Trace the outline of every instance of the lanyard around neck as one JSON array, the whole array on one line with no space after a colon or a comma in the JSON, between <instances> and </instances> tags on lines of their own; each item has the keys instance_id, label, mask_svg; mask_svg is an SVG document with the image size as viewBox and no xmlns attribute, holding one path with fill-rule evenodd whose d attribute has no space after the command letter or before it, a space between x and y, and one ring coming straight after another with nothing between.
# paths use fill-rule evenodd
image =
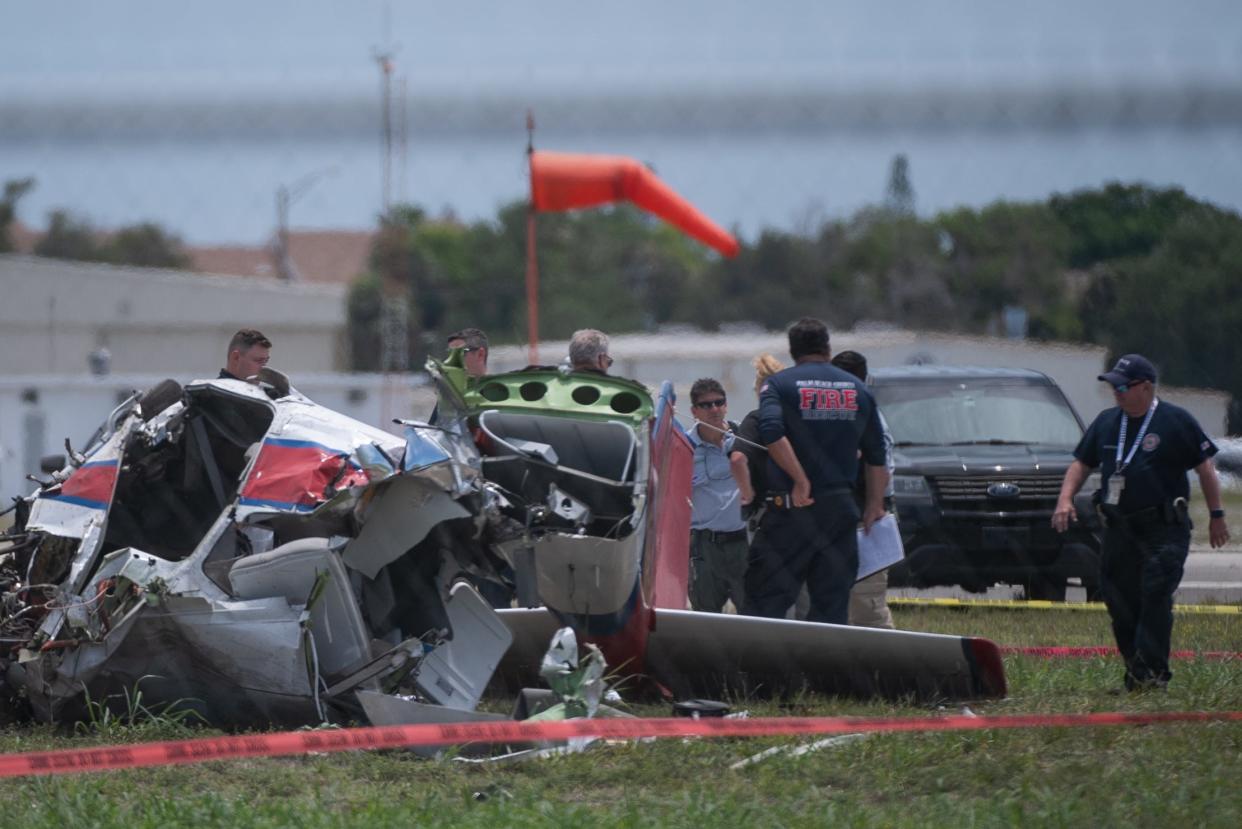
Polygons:
<instances>
[{"instance_id":1,"label":"lanyard around neck","mask_svg":"<svg viewBox=\"0 0 1242 829\"><path fill-rule=\"evenodd\" d=\"M1158 404L1159 400L1154 398L1147 412L1129 452L1123 462L1122 457L1129 417L1123 409L1115 459L1115 473L1121 473L1131 462L1146 433Z\"/></svg>"}]
</instances>

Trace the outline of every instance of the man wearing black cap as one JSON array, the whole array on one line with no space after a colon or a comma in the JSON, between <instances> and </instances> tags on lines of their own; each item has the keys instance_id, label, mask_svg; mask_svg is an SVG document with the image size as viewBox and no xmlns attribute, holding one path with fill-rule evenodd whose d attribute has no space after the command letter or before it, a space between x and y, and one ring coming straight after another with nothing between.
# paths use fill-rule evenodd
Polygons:
<instances>
[{"instance_id":1,"label":"man wearing black cap","mask_svg":"<svg viewBox=\"0 0 1242 829\"><path fill-rule=\"evenodd\" d=\"M1075 459L1065 476L1051 524L1060 533L1078 519L1072 500L1093 468L1100 467L1102 479L1096 499L1106 524L1102 545L1100 587L1111 618L1115 638L1126 665L1125 686L1128 690L1161 689L1168 684L1173 595L1182 577L1189 546L1191 528L1187 508L1189 493L1187 470L1195 469L1210 513L1209 536L1212 548L1223 546L1229 538L1214 465L1215 446L1188 411L1156 398L1156 370L1149 360L1138 354L1127 354L1099 379L1112 385L1117 406L1099 414L1074 451Z\"/></svg>"}]
</instances>

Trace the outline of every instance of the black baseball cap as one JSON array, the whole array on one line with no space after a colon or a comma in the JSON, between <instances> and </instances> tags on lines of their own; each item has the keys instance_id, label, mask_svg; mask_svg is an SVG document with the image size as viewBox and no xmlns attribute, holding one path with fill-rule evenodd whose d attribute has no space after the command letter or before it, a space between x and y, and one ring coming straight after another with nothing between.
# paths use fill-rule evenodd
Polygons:
<instances>
[{"instance_id":1,"label":"black baseball cap","mask_svg":"<svg viewBox=\"0 0 1242 829\"><path fill-rule=\"evenodd\" d=\"M1157 378L1156 370L1152 363L1140 354L1128 354L1119 358L1115 366L1109 371L1098 376L1099 380L1104 381L1114 386L1142 381L1156 382Z\"/></svg>"}]
</instances>

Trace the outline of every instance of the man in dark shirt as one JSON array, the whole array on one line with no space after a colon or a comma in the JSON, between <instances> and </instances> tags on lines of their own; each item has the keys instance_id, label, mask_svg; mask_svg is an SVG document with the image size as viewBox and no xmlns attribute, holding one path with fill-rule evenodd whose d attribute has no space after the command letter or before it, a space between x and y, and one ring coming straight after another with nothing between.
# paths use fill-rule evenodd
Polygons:
<instances>
[{"instance_id":1,"label":"man in dark shirt","mask_svg":"<svg viewBox=\"0 0 1242 829\"><path fill-rule=\"evenodd\" d=\"M459 348L463 349L463 366L468 376L477 378L486 375L488 371L489 341L485 332L478 328L470 327L454 332L447 337L446 344L450 351Z\"/></svg>"},{"instance_id":2,"label":"man in dark shirt","mask_svg":"<svg viewBox=\"0 0 1242 829\"><path fill-rule=\"evenodd\" d=\"M797 364L770 377L760 391L759 430L762 442L768 447L768 508L751 548L745 584L746 614L783 618L805 581L811 599L808 621L847 624L849 594L856 577L858 562L856 529L860 515L852 494L860 460L865 466L867 500L861 519L866 530L884 514L883 497L888 478L883 438L876 405L864 384L852 375L831 365L828 329L822 321L806 317L789 328L790 355Z\"/></svg>"},{"instance_id":3,"label":"man in dark shirt","mask_svg":"<svg viewBox=\"0 0 1242 829\"><path fill-rule=\"evenodd\" d=\"M269 361L272 342L257 329L241 329L231 339L227 349L226 366L218 374L219 379L233 379L254 382L251 378L256 378Z\"/></svg>"},{"instance_id":4,"label":"man in dark shirt","mask_svg":"<svg viewBox=\"0 0 1242 829\"><path fill-rule=\"evenodd\" d=\"M571 371L607 374L615 361L609 354L609 338L601 331L594 329L582 329L573 334L567 350Z\"/></svg>"},{"instance_id":5,"label":"man in dark shirt","mask_svg":"<svg viewBox=\"0 0 1242 829\"><path fill-rule=\"evenodd\" d=\"M1174 593L1181 579L1188 552L1191 528L1186 504L1189 497L1188 469L1196 471L1210 513L1209 536L1213 548L1227 543L1229 536L1212 458L1218 450L1188 411L1156 398L1156 370L1141 354L1122 356L1112 370L1098 377L1113 386L1117 406L1100 413L1080 441L1064 480L1052 520L1053 528L1062 533L1078 518L1072 501L1093 468L1101 469L1101 488L1095 495L1106 524L1102 545L1100 587L1110 615L1115 639L1126 666L1125 687L1130 690L1165 687L1171 676L1168 665Z\"/></svg>"}]
</instances>

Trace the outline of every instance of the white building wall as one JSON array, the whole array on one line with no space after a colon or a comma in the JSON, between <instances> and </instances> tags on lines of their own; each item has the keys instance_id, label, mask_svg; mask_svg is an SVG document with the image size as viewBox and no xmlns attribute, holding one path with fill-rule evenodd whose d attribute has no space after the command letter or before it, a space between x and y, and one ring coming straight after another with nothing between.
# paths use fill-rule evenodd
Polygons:
<instances>
[{"instance_id":1,"label":"white building wall","mask_svg":"<svg viewBox=\"0 0 1242 829\"><path fill-rule=\"evenodd\" d=\"M340 370L347 365L343 337L346 321L344 286L288 284L276 280L207 275L160 269L122 267L0 254L0 376L36 374L79 374L87 371L87 356L100 345L110 350L112 372L175 376L212 374L223 365L228 340L237 329L250 326L261 330L274 342L272 364L288 372Z\"/></svg>"}]
</instances>

